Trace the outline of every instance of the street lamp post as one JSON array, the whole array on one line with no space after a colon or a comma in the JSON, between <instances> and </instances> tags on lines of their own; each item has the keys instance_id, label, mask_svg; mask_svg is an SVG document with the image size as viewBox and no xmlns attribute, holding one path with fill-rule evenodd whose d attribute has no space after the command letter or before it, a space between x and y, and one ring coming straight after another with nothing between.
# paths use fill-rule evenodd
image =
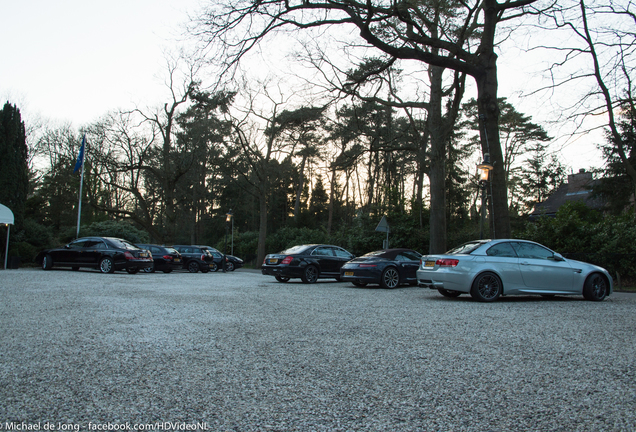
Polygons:
<instances>
[{"instance_id":1,"label":"street lamp post","mask_svg":"<svg viewBox=\"0 0 636 432\"><path fill-rule=\"evenodd\" d=\"M233 246L234 246L233 237L234 231L233 224L234 226L233 219L233 214L231 208L226 216L229 215L231 222L231 255L234 255Z\"/></svg>"},{"instance_id":2,"label":"street lamp post","mask_svg":"<svg viewBox=\"0 0 636 432\"><path fill-rule=\"evenodd\" d=\"M487 194L486 190L489 179L489 172L494 168L490 161L489 154L485 152L483 163L476 165L479 173L479 187L482 191L481 202L481 206L480 213L481 211L480 222L480 239L483 239L483 229L485 214L485 209L487 198Z\"/></svg>"},{"instance_id":3,"label":"street lamp post","mask_svg":"<svg viewBox=\"0 0 636 432\"><path fill-rule=\"evenodd\" d=\"M231 208L226 215L226 217L225 244L223 254L224 254L223 259L223 272L227 271L226 270L226 264L227 244L227 237L229 224L231 221L232 229L232 250L231 254L233 255L233 214Z\"/></svg>"}]
</instances>

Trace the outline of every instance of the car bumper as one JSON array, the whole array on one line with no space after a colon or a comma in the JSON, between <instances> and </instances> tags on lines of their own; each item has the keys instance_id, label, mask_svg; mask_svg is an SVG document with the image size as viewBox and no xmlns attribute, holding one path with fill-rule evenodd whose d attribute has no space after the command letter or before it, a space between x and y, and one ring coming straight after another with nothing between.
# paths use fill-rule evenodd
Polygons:
<instances>
[{"instance_id":1,"label":"car bumper","mask_svg":"<svg viewBox=\"0 0 636 432\"><path fill-rule=\"evenodd\" d=\"M131 268L143 269L153 267L154 263L152 259L141 259L137 260L128 260L121 262L116 262L114 265L116 270L123 270Z\"/></svg>"},{"instance_id":2,"label":"car bumper","mask_svg":"<svg viewBox=\"0 0 636 432\"><path fill-rule=\"evenodd\" d=\"M418 286L433 289L437 289L442 288L447 290L468 293L470 292L470 284L469 276L465 274L461 274L449 273L438 271L433 272L429 271L417 270L417 282Z\"/></svg>"},{"instance_id":3,"label":"car bumper","mask_svg":"<svg viewBox=\"0 0 636 432\"><path fill-rule=\"evenodd\" d=\"M157 262L159 263L155 263L155 269L158 270L179 270L183 268L183 266L182 262L174 263L176 262Z\"/></svg>"},{"instance_id":4,"label":"car bumper","mask_svg":"<svg viewBox=\"0 0 636 432\"><path fill-rule=\"evenodd\" d=\"M291 278L296 278L301 277L302 271L303 269L299 267L279 266L270 266L272 267L263 266L261 270L263 275L276 276Z\"/></svg>"},{"instance_id":5,"label":"car bumper","mask_svg":"<svg viewBox=\"0 0 636 432\"><path fill-rule=\"evenodd\" d=\"M340 280L344 282L348 282L371 283L379 283L380 278L380 274L373 273L368 271L356 269L341 269Z\"/></svg>"}]
</instances>

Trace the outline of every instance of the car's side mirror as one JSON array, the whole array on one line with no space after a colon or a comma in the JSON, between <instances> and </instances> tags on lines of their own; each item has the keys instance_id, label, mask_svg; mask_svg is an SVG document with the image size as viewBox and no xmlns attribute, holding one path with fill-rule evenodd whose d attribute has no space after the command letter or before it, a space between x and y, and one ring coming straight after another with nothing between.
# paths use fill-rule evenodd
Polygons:
<instances>
[{"instance_id":1,"label":"car's side mirror","mask_svg":"<svg viewBox=\"0 0 636 432\"><path fill-rule=\"evenodd\" d=\"M71 248L70 244L68 244L63 247L66 249L70 249Z\"/></svg>"},{"instance_id":2,"label":"car's side mirror","mask_svg":"<svg viewBox=\"0 0 636 432\"><path fill-rule=\"evenodd\" d=\"M553 258L556 261L565 261L564 257L561 255L557 253L554 253Z\"/></svg>"}]
</instances>

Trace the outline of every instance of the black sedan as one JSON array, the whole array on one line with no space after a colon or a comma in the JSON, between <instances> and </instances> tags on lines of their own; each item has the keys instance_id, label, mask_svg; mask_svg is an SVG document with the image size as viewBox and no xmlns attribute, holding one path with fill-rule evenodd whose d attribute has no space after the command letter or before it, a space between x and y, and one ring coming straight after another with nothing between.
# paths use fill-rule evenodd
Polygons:
<instances>
[{"instance_id":1,"label":"black sedan","mask_svg":"<svg viewBox=\"0 0 636 432\"><path fill-rule=\"evenodd\" d=\"M151 244L136 244L141 248L149 250L151 252L153 259L153 266L144 268L144 272L153 273L156 271L163 271L165 274L182 268L183 262L181 255L177 250L172 247L163 246Z\"/></svg>"},{"instance_id":2,"label":"black sedan","mask_svg":"<svg viewBox=\"0 0 636 432\"><path fill-rule=\"evenodd\" d=\"M41 265L44 270L48 270L54 267L71 267L74 271L82 267L97 268L103 273L112 273L117 270L125 270L132 274L153 265L153 260L149 251L141 248L123 239L108 237L84 237L76 240L62 247L42 251L36 257L36 262Z\"/></svg>"},{"instance_id":3,"label":"black sedan","mask_svg":"<svg viewBox=\"0 0 636 432\"><path fill-rule=\"evenodd\" d=\"M369 284L379 284L382 288L389 289L396 288L401 284L406 283L413 285L417 285L417 277L416 273L420 264L421 254L413 250L407 249L389 249L383 250L375 251L354 259L342 266L340 276L341 281L348 281L359 287L363 287Z\"/></svg>"},{"instance_id":4,"label":"black sedan","mask_svg":"<svg viewBox=\"0 0 636 432\"><path fill-rule=\"evenodd\" d=\"M293 278L300 278L305 283L315 283L318 278L334 278L340 281L340 268L348 261L354 258L354 255L339 247L330 245L298 245L277 254L270 254L265 257L262 267L262 274L274 276L279 282L286 282Z\"/></svg>"}]
</instances>

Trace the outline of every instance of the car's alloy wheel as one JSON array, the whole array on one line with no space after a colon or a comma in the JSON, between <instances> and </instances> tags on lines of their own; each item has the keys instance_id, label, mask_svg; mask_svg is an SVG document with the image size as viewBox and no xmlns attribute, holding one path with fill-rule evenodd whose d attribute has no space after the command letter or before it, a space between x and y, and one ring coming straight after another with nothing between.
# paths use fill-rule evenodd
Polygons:
<instances>
[{"instance_id":1,"label":"car's alloy wheel","mask_svg":"<svg viewBox=\"0 0 636 432\"><path fill-rule=\"evenodd\" d=\"M154 273L155 271L154 262L153 265L151 267L147 267L142 270L146 273Z\"/></svg>"},{"instance_id":2,"label":"car's alloy wheel","mask_svg":"<svg viewBox=\"0 0 636 432\"><path fill-rule=\"evenodd\" d=\"M199 266L197 262L195 261L191 261L188 265L188 271L191 273L197 273L199 270Z\"/></svg>"},{"instance_id":3,"label":"car's alloy wheel","mask_svg":"<svg viewBox=\"0 0 636 432\"><path fill-rule=\"evenodd\" d=\"M318 278L319 272L316 266L312 265L308 265L304 270L302 274L301 278L304 283L314 283L316 282Z\"/></svg>"},{"instance_id":4,"label":"car's alloy wheel","mask_svg":"<svg viewBox=\"0 0 636 432\"><path fill-rule=\"evenodd\" d=\"M443 288L439 288L437 289L440 294L446 297L453 298L460 296L463 293L459 292L461 291L447 290Z\"/></svg>"},{"instance_id":5,"label":"car's alloy wheel","mask_svg":"<svg viewBox=\"0 0 636 432\"><path fill-rule=\"evenodd\" d=\"M584 284L583 291L583 295L586 300L595 301L602 301L606 297L608 289L608 284L604 276L598 273L594 273L588 276Z\"/></svg>"},{"instance_id":6,"label":"car's alloy wheel","mask_svg":"<svg viewBox=\"0 0 636 432\"><path fill-rule=\"evenodd\" d=\"M111 257L103 257L99 264L100 271L103 273L112 273L115 271L114 267L114 263Z\"/></svg>"},{"instance_id":7,"label":"car's alloy wheel","mask_svg":"<svg viewBox=\"0 0 636 432\"><path fill-rule=\"evenodd\" d=\"M491 272L485 272L477 276L473 283L470 294L476 300L484 302L491 302L497 300L501 294L503 286L497 275Z\"/></svg>"},{"instance_id":8,"label":"car's alloy wheel","mask_svg":"<svg viewBox=\"0 0 636 432\"><path fill-rule=\"evenodd\" d=\"M278 275L276 275L275 278L278 281L284 283L289 281L290 279L289 277L285 277Z\"/></svg>"},{"instance_id":9,"label":"car's alloy wheel","mask_svg":"<svg viewBox=\"0 0 636 432\"><path fill-rule=\"evenodd\" d=\"M45 270L49 270L51 269L53 265L53 261L51 255L47 254L46 254L43 259L42 264L42 269Z\"/></svg>"},{"instance_id":10,"label":"car's alloy wheel","mask_svg":"<svg viewBox=\"0 0 636 432\"><path fill-rule=\"evenodd\" d=\"M396 288L399 284L400 277L398 272L396 268L392 267L387 267L382 273L380 281L380 287L387 289L391 289Z\"/></svg>"},{"instance_id":11,"label":"car's alloy wheel","mask_svg":"<svg viewBox=\"0 0 636 432\"><path fill-rule=\"evenodd\" d=\"M233 271L235 270L234 265L232 262L227 262L226 265L226 271Z\"/></svg>"}]
</instances>

